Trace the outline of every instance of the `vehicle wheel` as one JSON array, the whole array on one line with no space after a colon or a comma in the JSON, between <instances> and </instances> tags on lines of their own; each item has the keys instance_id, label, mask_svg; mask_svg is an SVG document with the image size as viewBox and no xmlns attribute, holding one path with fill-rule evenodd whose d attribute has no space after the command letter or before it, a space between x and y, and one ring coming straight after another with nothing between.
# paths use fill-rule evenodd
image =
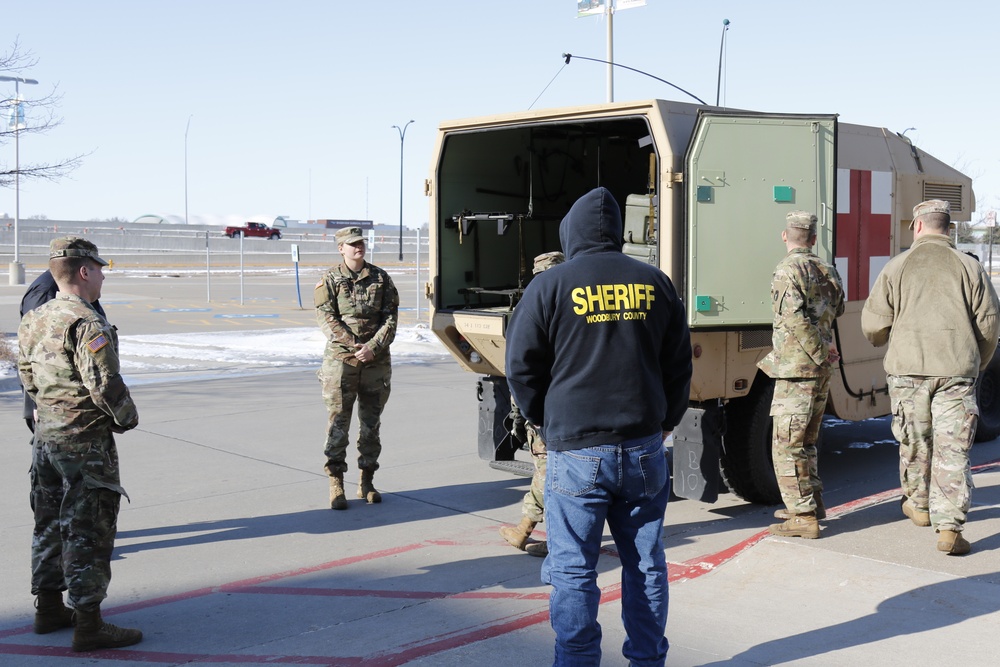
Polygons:
<instances>
[{"instance_id":1,"label":"vehicle wheel","mask_svg":"<svg viewBox=\"0 0 1000 667\"><path fill-rule=\"evenodd\" d=\"M230 237L231 238L238 238L242 236L242 232L238 231L234 231Z\"/></svg>"},{"instance_id":2,"label":"vehicle wheel","mask_svg":"<svg viewBox=\"0 0 1000 667\"><path fill-rule=\"evenodd\" d=\"M278 234L273 234L269 236L269 240L271 240L280 239L280 235Z\"/></svg>"},{"instance_id":3,"label":"vehicle wheel","mask_svg":"<svg viewBox=\"0 0 1000 667\"><path fill-rule=\"evenodd\" d=\"M976 387L976 398L980 413L974 442L983 442L993 440L1000 436L1000 355L994 355L992 360L979 376Z\"/></svg>"},{"instance_id":4,"label":"vehicle wheel","mask_svg":"<svg viewBox=\"0 0 1000 667\"><path fill-rule=\"evenodd\" d=\"M720 464L722 476L731 491L749 502L771 505L781 503L781 498L773 466L771 453L772 419L769 413L774 390L774 381L766 376L759 376L749 394L743 398L731 400L725 407L726 422Z\"/></svg>"}]
</instances>

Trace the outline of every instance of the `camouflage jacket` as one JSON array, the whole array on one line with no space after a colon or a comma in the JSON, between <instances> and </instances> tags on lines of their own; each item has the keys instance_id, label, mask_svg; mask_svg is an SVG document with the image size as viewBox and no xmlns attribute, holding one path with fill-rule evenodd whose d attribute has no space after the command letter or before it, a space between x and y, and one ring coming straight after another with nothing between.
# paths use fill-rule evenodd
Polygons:
<instances>
[{"instance_id":1,"label":"camouflage jacket","mask_svg":"<svg viewBox=\"0 0 1000 667\"><path fill-rule=\"evenodd\" d=\"M889 343L883 363L887 374L932 377L977 377L990 361L996 349L1000 330L1000 305L989 276L977 260L957 250L948 236L932 234L919 237L908 251L890 260L876 279L862 312L861 322L863 333L870 342L878 347Z\"/></svg>"},{"instance_id":2,"label":"camouflage jacket","mask_svg":"<svg viewBox=\"0 0 1000 667\"><path fill-rule=\"evenodd\" d=\"M395 336L397 324L399 300L397 291L388 273L367 262L356 275L343 263L331 269L315 287L314 298L319 326L327 338L326 354L331 355L351 365L359 364L354 356L355 344L362 343L368 346L376 357L389 356L389 347Z\"/></svg>"},{"instance_id":3,"label":"camouflage jacket","mask_svg":"<svg viewBox=\"0 0 1000 667\"><path fill-rule=\"evenodd\" d=\"M38 440L59 445L85 445L88 438L131 429L138 424L137 409L121 376L116 330L92 306L76 295L58 293L54 299L27 313L22 320L18 331L19 349L18 373L27 393L37 404L38 419L35 430Z\"/></svg>"},{"instance_id":4,"label":"camouflage jacket","mask_svg":"<svg viewBox=\"0 0 1000 667\"><path fill-rule=\"evenodd\" d=\"M844 296L841 279L835 268L822 260L807 248L793 248L777 266L773 276L771 288L773 315L772 351L757 365L772 378L796 378L817 377L829 371L828 356L833 340L832 329L833 321L844 312Z\"/></svg>"}]
</instances>

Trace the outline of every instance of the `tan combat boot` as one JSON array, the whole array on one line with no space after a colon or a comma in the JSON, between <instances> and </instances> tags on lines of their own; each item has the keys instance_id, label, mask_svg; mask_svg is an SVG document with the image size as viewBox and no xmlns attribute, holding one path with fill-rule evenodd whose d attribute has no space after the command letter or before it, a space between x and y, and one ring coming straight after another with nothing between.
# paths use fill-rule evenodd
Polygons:
<instances>
[{"instance_id":1,"label":"tan combat boot","mask_svg":"<svg viewBox=\"0 0 1000 667\"><path fill-rule=\"evenodd\" d=\"M527 517L523 517L520 523L517 527L511 526L502 526L499 530L500 535L512 546L523 551L534 528L538 523Z\"/></svg>"},{"instance_id":2,"label":"tan combat boot","mask_svg":"<svg viewBox=\"0 0 1000 667\"><path fill-rule=\"evenodd\" d=\"M821 493L815 491L813 495L816 506L815 515L817 520L824 520L826 517L826 512L825 507ZM774 512L774 517L779 519L786 520L796 516L786 509L779 509Z\"/></svg>"},{"instance_id":3,"label":"tan combat boot","mask_svg":"<svg viewBox=\"0 0 1000 667\"><path fill-rule=\"evenodd\" d=\"M961 555L968 554L971 550L971 544L964 538L960 532L949 530L940 530L937 543L937 550L953 555Z\"/></svg>"},{"instance_id":4,"label":"tan combat boot","mask_svg":"<svg viewBox=\"0 0 1000 667\"><path fill-rule=\"evenodd\" d=\"M901 506L903 514L908 517L916 525L922 527L929 527L931 524L929 513L926 509L922 510L916 507L909 498L904 496L901 501Z\"/></svg>"},{"instance_id":5,"label":"tan combat boot","mask_svg":"<svg viewBox=\"0 0 1000 667\"><path fill-rule=\"evenodd\" d=\"M99 609L87 612L76 610L76 623L72 646L73 651L80 652L109 648L120 648L136 644L142 640L142 632L137 629L123 628L104 622Z\"/></svg>"},{"instance_id":6,"label":"tan combat boot","mask_svg":"<svg viewBox=\"0 0 1000 667\"><path fill-rule=\"evenodd\" d=\"M348 504L346 498L343 486L343 472L330 473L329 481L330 493L329 492L330 502L330 508L336 510L344 510L348 508Z\"/></svg>"},{"instance_id":7,"label":"tan combat boot","mask_svg":"<svg viewBox=\"0 0 1000 667\"><path fill-rule=\"evenodd\" d=\"M369 504L381 503L381 495L373 485L374 469L369 469L360 470L360 484L357 493L358 498L366 499Z\"/></svg>"},{"instance_id":8,"label":"tan combat boot","mask_svg":"<svg viewBox=\"0 0 1000 667\"><path fill-rule=\"evenodd\" d=\"M39 591L35 601L36 611L33 628L35 634L45 634L73 626L74 622L73 611L65 606L60 591Z\"/></svg>"},{"instance_id":9,"label":"tan combat boot","mask_svg":"<svg viewBox=\"0 0 1000 667\"><path fill-rule=\"evenodd\" d=\"M780 536L793 537L800 537L810 539L815 539L820 537L820 529L816 516L814 512L810 512L791 517L782 523L770 525L768 529L771 534Z\"/></svg>"}]
</instances>

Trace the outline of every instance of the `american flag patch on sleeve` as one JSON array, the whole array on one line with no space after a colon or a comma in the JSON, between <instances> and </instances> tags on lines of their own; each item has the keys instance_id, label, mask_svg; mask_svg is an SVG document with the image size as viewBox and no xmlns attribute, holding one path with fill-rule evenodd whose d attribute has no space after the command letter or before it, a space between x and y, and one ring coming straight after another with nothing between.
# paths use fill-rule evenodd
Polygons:
<instances>
[{"instance_id":1,"label":"american flag patch on sleeve","mask_svg":"<svg viewBox=\"0 0 1000 667\"><path fill-rule=\"evenodd\" d=\"M103 332L87 343L88 349L94 354L110 343L107 337Z\"/></svg>"}]
</instances>

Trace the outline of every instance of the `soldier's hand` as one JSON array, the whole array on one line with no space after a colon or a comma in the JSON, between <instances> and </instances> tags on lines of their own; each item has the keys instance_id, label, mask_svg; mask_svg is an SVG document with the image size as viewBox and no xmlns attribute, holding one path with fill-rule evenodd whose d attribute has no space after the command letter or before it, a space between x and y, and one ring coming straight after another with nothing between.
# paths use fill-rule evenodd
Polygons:
<instances>
[{"instance_id":1,"label":"soldier's hand","mask_svg":"<svg viewBox=\"0 0 1000 667\"><path fill-rule=\"evenodd\" d=\"M830 365L836 364L840 359L841 357L837 348L832 344L829 349L828 360L827 360Z\"/></svg>"},{"instance_id":2,"label":"soldier's hand","mask_svg":"<svg viewBox=\"0 0 1000 667\"><path fill-rule=\"evenodd\" d=\"M527 444L528 440L527 429L527 422L522 418L517 418L513 420L512 431L513 436L522 444Z\"/></svg>"},{"instance_id":3,"label":"soldier's hand","mask_svg":"<svg viewBox=\"0 0 1000 667\"><path fill-rule=\"evenodd\" d=\"M355 344L356 349L354 355L357 359L363 363L368 363L374 359L374 353L364 344Z\"/></svg>"},{"instance_id":4,"label":"soldier's hand","mask_svg":"<svg viewBox=\"0 0 1000 667\"><path fill-rule=\"evenodd\" d=\"M138 417L137 417L125 425L120 425L116 422L113 423L111 427L112 432L117 433L123 433L133 429L137 427L138 423Z\"/></svg>"}]
</instances>

